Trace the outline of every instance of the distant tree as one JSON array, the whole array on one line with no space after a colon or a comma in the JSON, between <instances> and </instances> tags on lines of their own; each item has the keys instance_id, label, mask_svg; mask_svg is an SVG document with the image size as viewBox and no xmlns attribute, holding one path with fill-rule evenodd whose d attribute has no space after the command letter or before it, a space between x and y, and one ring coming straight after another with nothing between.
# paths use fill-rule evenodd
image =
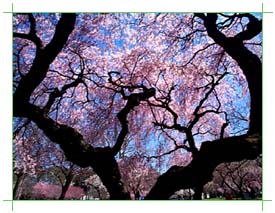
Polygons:
<instances>
[{"instance_id":1,"label":"distant tree","mask_svg":"<svg viewBox=\"0 0 275 213\"><path fill-rule=\"evenodd\" d=\"M26 121L23 126L19 127L21 131L14 132L14 151L13 155L14 159L14 175L13 198L16 199L20 199L24 190L25 192L25 186L29 179L36 179L39 172L40 174L40 166L38 162L37 158L41 153L39 152L43 149L41 146L37 146L37 142L41 140L38 133L37 128L33 128L33 126L29 125L29 121Z\"/></svg>"},{"instance_id":2,"label":"distant tree","mask_svg":"<svg viewBox=\"0 0 275 213\"><path fill-rule=\"evenodd\" d=\"M219 186L223 188L225 193L229 193L233 195L238 198L246 199L246 194L252 199L256 198L257 195L261 194L262 188L262 172L261 167L257 164L256 160L250 161L245 160L240 162L224 163L217 167L214 173L214 177L213 182L219 184Z\"/></svg>"},{"instance_id":3,"label":"distant tree","mask_svg":"<svg viewBox=\"0 0 275 213\"><path fill-rule=\"evenodd\" d=\"M41 182L36 184L35 184L32 189L32 193L33 199L59 199L60 195L61 192L62 194L62 188L59 186L51 184ZM80 187L70 186L68 190L64 199L68 199L72 200L79 199L83 196L84 196L84 191Z\"/></svg>"},{"instance_id":4,"label":"distant tree","mask_svg":"<svg viewBox=\"0 0 275 213\"><path fill-rule=\"evenodd\" d=\"M15 154L14 172L15 178L14 190L13 191L15 199L20 199L22 190L25 191L25 185L24 181L25 177L31 178L37 182L41 181L50 184L61 186L61 192L59 198L60 200L65 199L66 194L75 177L79 176L84 174L83 170L88 170L86 169L82 169L70 162L66 161L62 151L57 145L53 144L45 138L41 137L41 133L37 127L27 122L20 126L21 131L15 132L15 138L14 140L16 145ZM25 146L23 150L21 146Z\"/></svg>"},{"instance_id":5,"label":"distant tree","mask_svg":"<svg viewBox=\"0 0 275 213\"><path fill-rule=\"evenodd\" d=\"M18 169L15 173L14 171L13 182L14 180L13 187L13 199L16 200L21 199L28 196L25 195L29 193L26 193L25 189L26 189L25 185L28 185L28 181L26 181L28 174L23 172L23 170L19 171Z\"/></svg>"},{"instance_id":6,"label":"distant tree","mask_svg":"<svg viewBox=\"0 0 275 213\"><path fill-rule=\"evenodd\" d=\"M127 158L121 159L118 163L123 181L126 187L127 191L129 191L133 199L138 200L142 196L144 197L150 190L151 188L155 183L159 175L159 173L148 164L145 160L138 156L132 156Z\"/></svg>"},{"instance_id":7,"label":"distant tree","mask_svg":"<svg viewBox=\"0 0 275 213\"><path fill-rule=\"evenodd\" d=\"M213 181L211 181L204 185L203 193L204 191L204 193L209 195L211 197L209 198L213 198L222 197L224 194L224 189L220 187L220 185Z\"/></svg>"},{"instance_id":8,"label":"distant tree","mask_svg":"<svg viewBox=\"0 0 275 213\"><path fill-rule=\"evenodd\" d=\"M110 196L108 192L99 177L95 174L92 175L84 180L84 185L83 185L87 195L88 199L97 199L104 200L109 199Z\"/></svg>"}]
</instances>

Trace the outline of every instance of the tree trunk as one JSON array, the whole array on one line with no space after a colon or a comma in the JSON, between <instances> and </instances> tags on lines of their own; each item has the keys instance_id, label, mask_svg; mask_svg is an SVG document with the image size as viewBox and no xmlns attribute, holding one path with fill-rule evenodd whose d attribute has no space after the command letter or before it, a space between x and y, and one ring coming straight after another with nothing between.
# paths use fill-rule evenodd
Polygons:
<instances>
[{"instance_id":1,"label":"tree trunk","mask_svg":"<svg viewBox=\"0 0 275 213\"><path fill-rule=\"evenodd\" d=\"M194 192L193 199L196 200L202 200L203 186L202 184L197 184L199 185L194 188L195 194Z\"/></svg>"},{"instance_id":2,"label":"tree trunk","mask_svg":"<svg viewBox=\"0 0 275 213\"><path fill-rule=\"evenodd\" d=\"M17 179L13 189L13 199L15 200L20 199L22 190L22 187L21 189L25 176L25 174L23 173L21 173L17 175Z\"/></svg>"},{"instance_id":3,"label":"tree trunk","mask_svg":"<svg viewBox=\"0 0 275 213\"><path fill-rule=\"evenodd\" d=\"M139 200L140 196L139 190L138 192L137 190L134 194L135 198L135 200Z\"/></svg>"},{"instance_id":4,"label":"tree trunk","mask_svg":"<svg viewBox=\"0 0 275 213\"><path fill-rule=\"evenodd\" d=\"M114 157L111 153L108 153L106 149L102 148L105 152L100 152L92 162L91 166L95 172L100 178L110 195L110 199L113 200L121 200L130 199L130 193L126 190L122 181L118 165Z\"/></svg>"},{"instance_id":5,"label":"tree trunk","mask_svg":"<svg viewBox=\"0 0 275 213\"><path fill-rule=\"evenodd\" d=\"M68 175L66 175L66 178L64 186L62 183L62 190L61 194L59 198L59 200L64 200L66 195L66 193L68 190L73 179L73 175L71 171L70 171Z\"/></svg>"},{"instance_id":6,"label":"tree trunk","mask_svg":"<svg viewBox=\"0 0 275 213\"><path fill-rule=\"evenodd\" d=\"M156 183L148 194L145 198L151 200L158 199L162 200L167 199L176 191L183 189L195 188L195 187L204 185L208 182L212 180L212 174L215 168L221 163L226 162L239 161L245 159L255 159L261 152L261 143L262 145L261 137L256 137L252 138L246 135L247 136L238 136L227 138L221 139L214 141L203 142L196 158L192 160L190 164L184 167L178 166L173 166L166 172L159 177Z\"/></svg>"}]
</instances>

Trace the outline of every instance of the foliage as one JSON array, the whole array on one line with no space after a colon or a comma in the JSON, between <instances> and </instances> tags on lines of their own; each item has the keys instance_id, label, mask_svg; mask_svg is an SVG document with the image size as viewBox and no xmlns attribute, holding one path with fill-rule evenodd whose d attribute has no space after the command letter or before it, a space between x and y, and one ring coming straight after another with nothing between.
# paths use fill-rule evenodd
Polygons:
<instances>
[{"instance_id":1,"label":"foliage","mask_svg":"<svg viewBox=\"0 0 275 213\"><path fill-rule=\"evenodd\" d=\"M56 185L52 185L45 183L41 182L41 183L34 184L32 193L33 199L58 199L61 193L61 187ZM66 194L65 199L72 199L70 200L80 199L83 195L84 197L84 192L80 187L70 186L69 189Z\"/></svg>"}]
</instances>

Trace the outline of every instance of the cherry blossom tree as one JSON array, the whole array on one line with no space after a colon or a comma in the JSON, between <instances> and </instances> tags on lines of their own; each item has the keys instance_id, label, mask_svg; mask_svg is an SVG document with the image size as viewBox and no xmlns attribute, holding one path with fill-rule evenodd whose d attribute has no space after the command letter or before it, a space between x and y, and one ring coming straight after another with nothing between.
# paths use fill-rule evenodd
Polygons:
<instances>
[{"instance_id":1,"label":"cherry blossom tree","mask_svg":"<svg viewBox=\"0 0 275 213\"><path fill-rule=\"evenodd\" d=\"M159 174L156 170L151 167L148 164L144 159L139 156L133 156L126 158L122 159L118 162L121 173L122 179L126 187L127 191L129 191L132 199L138 200L139 199L147 194L151 188L155 183Z\"/></svg>"},{"instance_id":2,"label":"cherry blossom tree","mask_svg":"<svg viewBox=\"0 0 275 213\"><path fill-rule=\"evenodd\" d=\"M14 199L19 199L21 196L23 191L25 178L36 178L38 174L40 174L41 170L41 166L40 162L43 162L38 160L38 156L44 159L45 153L46 150L41 147L37 142L41 140L41 137L39 137L39 130L35 127L29 124L28 120L27 122L23 122L25 124L15 128L20 131L14 132L14 172L14 180L15 180L13 189L13 193ZM19 124L22 122L17 122ZM43 161L44 164L47 163ZM40 151L43 150L43 153Z\"/></svg>"},{"instance_id":3,"label":"cherry blossom tree","mask_svg":"<svg viewBox=\"0 0 275 213\"><path fill-rule=\"evenodd\" d=\"M256 194L260 194L262 187L261 171L262 172L261 168L258 164L257 160L245 160L240 162L224 163L220 165L215 169L213 181L219 184L220 187L223 188L225 193L230 193L236 197L240 198L245 199L245 194L248 194L252 199L256 197Z\"/></svg>"},{"instance_id":4,"label":"cherry blossom tree","mask_svg":"<svg viewBox=\"0 0 275 213\"><path fill-rule=\"evenodd\" d=\"M46 138L59 149L69 162L83 168L91 168L100 178L110 195L110 199L130 199L129 187L125 185L121 174L126 171L119 169L118 161L139 156L148 160L148 166L157 169L162 173L147 195L145 199L167 199L175 192L182 189L195 189L194 199L200 199L203 186L212 179L212 173L220 163L253 159L261 154L262 117L262 107L261 16L257 14L239 13L229 14L166 14L162 13L134 14L14 14L14 80L13 109L15 128L15 148L20 153L28 153L28 148L20 145L24 139L30 144L28 134L24 136L23 131L30 123L41 131L41 138L38 142L38 148L45 149ZM22 159L23 154L15 157L17 164L35 171L36 164L29 161L29 167ZM140 166L135 161L136 169ZM186 162L185 156L190 156Z\"/></svg>"},{"instance_id":5,"label":"cherry blossom tree","mask_svg":"<svg viewBox=\"0 0 275 213\"><path fill-rule=\"evenodd\" d=\"M61 188L61 192L57 199L63 200L66 196L71 185L76 177L81 176L85 178L93 173L86 171L89 169L84 169L78 167L72 163L65 160L65 157L62 151L57 145L52 143L46 138L41 137L42 132L35 126L28 122L21 126L20 127L20 131L14 133L15 137L15 150L14 154L15 158L14 167L15 180L14 189L14 198L19 199L25 187L24 181L25 177L32 178L36 180L38 184L42 181L43 182L56 185ZM22 145L24 149L20 148Z\"/></svg>"},{"instance_id":6,"label":"cherry blossom tree","mask_svg":"<svg viewBox=\"0 0 275 213\"><path fill-rule=\"evenodd\" d=\"M42 183L38 183L33 186L33 197L36 199L58 199L62 190L60 186L44 183L40 182ZM80 187L70 186L68 190L64 199L79 199L84 195L84 191Z\"/></svg>"}]
</instances>

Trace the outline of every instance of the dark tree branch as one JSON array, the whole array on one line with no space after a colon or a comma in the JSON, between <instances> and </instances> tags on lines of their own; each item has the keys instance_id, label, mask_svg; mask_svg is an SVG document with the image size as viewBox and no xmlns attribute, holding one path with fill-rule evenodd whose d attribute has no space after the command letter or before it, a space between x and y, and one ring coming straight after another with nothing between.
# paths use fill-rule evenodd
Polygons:
<instances>
[{"instance_id":1,"label":"dark tree branch","mask_svg":"<svg viewBox=\"0 0 275 213\"><path fill-rule=\"evenodd\" d=\"M120 122L121 126L121 130L119 134L115 144L112 149L113 155L116 155L120 151L123 144L126 136L128 133L128 122L127 117L131 110L132 110L137 106L139 105L141 101L147 101L151 96L152 98L155 94L155 89L153 88L147 88L143 85L139 85L129 86L121 85L115 81L113 79L112 74L115 72L110 72L108 73L109 77L108 81L113 85L119 88L119 92L127 102L123 109L117 114L117 117ZM136 93L131 93L131 94L127 96L124 91L126 89L130 91L134 91L136 89L142 89L142 92ZM118 74L120 73L116 73L114 74Z\"/></svg>"},{"instance_id":2,"label":"dark tree branch","mask_svg":"<svg viewBox=\"0 0 275 213\"><path fill-rule=\"evenodd\" d=\"M14 114L16 117L20 110L16 107L23 107L19 105L28 102L32 93L35 89L43 80L46 76L49 66L66 43L69 36L72 31L73 31L75 22L76 16L75 14L63 14L60 19L57 25L56 24L56 29L53 38L49 44L43 49L37 49L36 55L33 62L32 66L30 70L20 82L14 94ZM19 101L19 103L16 102Z\"/></svg>"},{"instance_id":3,"label":"dark tree branch","mask_svg":"<svg viewBox=\"0 0 275 213\"><path fill-rule=\"evenodd\" d=\"M206 88L210 87L198 104L195 109L193 113L194 115L194 119L190 121L187 127L185 127L181 125L177 122L178 116L176 112L170 108L169 104L172 100L171 99L171 92L173 91L174 87L173 87L168 91L167 96L161 99L162 98L156 98L156 100L161 104L156 104L149 102L148 103L150 106L162 108L166 110L172 115L173 119L173 125L168 125L164 123L164 120L160 123L156 121L154 123L155 126L157 126L168 129L172 129L177 130L180 132L184 132L186 135L187 140L189 145L189 149L192 153L194 158L196 154L197 156L198 151L197 146L196 148L194 137L192 131L193 128L198 122L202 117L209 113L223 113L219 111L221 105L215 91L216 86L219 85L220 81L229 73L227 72L222 73L215 81L215 77L211 75L210 76L212 80L210 83L205 86ZM217 109L206 110L202 112L199 112L203 107L204 104L212 93L214 93L218 102L218 106Z\"/></svg>"},{"instance_id":4,"label":"dark tree branch","mask_svg":"<svg viewBox=\"0 0 275 213\"><path fill-rule=\"evenodd\" d=\"M245 17L249 19L249 23L247 25L245 30L241 32L234 36L236 38L242 41L247 40L249 40L253 38L259 34L261 33L262 29L262 20L259 20L252 15L248 13L244 13L246 14L241 14L237 16L241 17Z\"/></svg>"},{"instance_id":5,"label":"dark tree branch","mask_svg":"<svg viewBox=\"0 0 275 213\"><path fill-rule=\"evenodd\" d=\"M160 123L157 121L154 122L154 125L162 128L178 130L180 132L182 132L186 134L186 140L188 141L189 147L185 146L184 147L186 150L191 151L194 157L198 152L198 150L195 144L195 142L192 133L192 128L187 127L183 126L177 122L178 116L178 115L169 105L171 102L172 101L171 96L172 91L176 88L174 86L170 88L166 96L162 98L155 98L159 103L160 104L155 104L148 101L149 106L162 108L166 110L172 115L173 119L173 124L169 126L163 121Z\"/></svg>"},{"instance_id":6,"label":"dark tree branch","mask_svg":"<svg viewBox=\"0 0 275 213\"><path fill-rule=\"evenodd\" d=\"M80 78L77 78L76 80L68 84L64 85L61 89L60 91L58 88L55 88L53 91L53 92L50 93L48 101L43 109L44 109L44 112L47 113L49 112L56 99L63 96L63 94L65 94L66 93L68 89L77 87L80 84L78 83L82 83L84 81Z\"/></svg>"},{"instance_id":7,"label":"dark tree branch","mask_svg":"<svg viewBox=\"0 0 275 213\"><path fill-rule=\"evenodd\" d=\"M33 42L36 46L39 50L40 49L43 47L42 42L38 36L36 34L36 22L34 16L33 18L33 14L28 14L28 16L30 24L30 30L28 34L14 32L13 35L15 37L16 37L29 40Z\"/></svg>"},{"instance_id":8,"label":"dark tree branch","mask_svg":"<svg viewBox=\"0 0 275 213\"><path fill-rule=\"evenodd\" d=\"M250 120L249 133L257 133L262 134L262 63L257 55L256 55L246 48L243 42L245 40L250 39L256 36L261 32L262 28L261 21L256 19L253 15L249 14L240 14L239 17L246 17L250 20L247 26L247 29L241 32L233 37L227 37L221 32L217 28L216 22L217 18L217 14L206 14L194 14L200 18L204 21L204 25L207 31L208 35L230 55L238 64L242 70L247 80L251 98L250 111Z\"/></svg>"},{"instance_id":9,"label":"dark tree branch","mask_svg":"<svg viewBox=\"0 0 275 213\"><path fill-rule=\"evenodd\" d=\"M224 122L221 128L220 137L221 139L224 138L225 129L226 129L229 124L229 122L228 117L226 112L224 112L225 118L225 124Z\"/></svg>"},{"instance_id":10,"label":"dark tree branch","mask_svg":"<svg viewBox=\"0 0 275 213\"><path fill-rule=\"evenodd\" d=\"M65 175L64 173L65 179L65 183L61 185L62 190L60 195L58 199L60 200L64 200L65 199L66 193L68 190L70 186L71 182L72 182L74 177L73 170L71 167L68 172Z\"/></svg>"},{"instance_id":11,"label":"dark tree branch","mask_svg":"<svg viewBox=\"0 0 275 213\"><path fill-rule=\"evenodd\" d=\"M228 74L228 72L224 72L222 75L221 74L215 82L215 80L213 76L210 77L212 77L211 88L209 89L196 107L193 113L195 117L189 125L189 129L190 128L192 129L195 124L199 121L199 119L207 113L211 112L215 112L219 110L218 108L216 111L212 110L207 110L203 112L199 113L200 109L202 108L204 104L212 93L213 93L217 85L219 85L220 81Z\"/></svg>"},{"instance_id":12,"label":"dark tree branch","mask_svg":"<svg viewBox=\"0 0 275 213\"><path fill-rule=\"evenodd\" d=\"M209 141L202 143L201 147L199 151L198 157L194 158L189 165L184 167L178 166L173 166L165 173L158 178L157 182L146 197L146 199L167 199L176 191L180 189L184 189L193 188L196 186L204 185L212 179L212 174L214 170L220 163L227 162L240 161L244 159L255 159L261 152L261 138L256 135L252 136L245 135L239 136L221 139L211 142Z\"/></svg>"},{"instance_id":13,"label":"dark tree branch","mask_svg":"<svg viewBox=\"0 0 275 213\"><path fill-rule=\"evenodd\" d=\"M27 127L31 122L30 118L29 120L28 118L25 122L24 120L24 123L20 126L15 129L15 131L13 131L13 139L17 136L22 129Z\"/></svg>"},{"instance_id":14,"label":"dark tree branch","mask_svg":"<svg viewBox=\"0 0 275 213\"><path fill-rule=\"evenodd\" d=\"M169 155L174 152L180 149L183 149L189 152L193 152L192 151L187 145L178 145L173 148L175 149L172 149L166 152L162 153L158 155L146 156L143 155L142 157L144 157L149 160L152 159L157 159L164 156Z\"/></svg>"},{"instance_id":15,"label":"dark tree branch","mask_svg":"<svg viewBox=\"0 0 275 213\"><path fill-rule=\"evenodd\" d=\"M20 65L20 55L23 49L27 46L29 45L25 44L23 45L22 46L18 51L19 52L15 54L16 60L17 70L20 77L21 78L25 77L24 76L22 73Z\"/></svg>"},{"instance_id":16,"label":"dark tree branch","mask_svg":"<svg viewBox=\"0 0 275 213\"><path fill-rule=\"evenodd\" d=\"M197 55L201 52L202 52L210 47L215 45L215 43L210 43L212 44L209 44L202 48L196 51L192 56L186 63L181 66L181 67L185 67L192 62Z\"/></svg>"},{"instance_id":17,"label":"dark tree branch","mask_svg":"<svg viewBox=\"0 0 275 213\"><path fill-rule=\"evenodd\" d=\"M73 72L75 71L73 69L70 64L70 70L68 70L72 73L72 77L69 78L74 81L65 85L64 84L60 91L58 88L54 88L52 92L50 93L48 101L45 106L44 109L45 113L48 113L50 110L56 99L63 96L67 91L68 89L73 88L75 89L80 83L84 84L86 87L87 89L87 86L83 79L83 75L86 68L84 61L84 60L78 52L71 50L69 50L78 56L80 60L79 65L80 63L80 73ZM50 70L53 72L57 72L60 75L66 77L68 77L61 74L57 71ZM76 76L76 80L75 78ZM87 96L88 98L88 95Z\"/></svg>"}]
</instances>

